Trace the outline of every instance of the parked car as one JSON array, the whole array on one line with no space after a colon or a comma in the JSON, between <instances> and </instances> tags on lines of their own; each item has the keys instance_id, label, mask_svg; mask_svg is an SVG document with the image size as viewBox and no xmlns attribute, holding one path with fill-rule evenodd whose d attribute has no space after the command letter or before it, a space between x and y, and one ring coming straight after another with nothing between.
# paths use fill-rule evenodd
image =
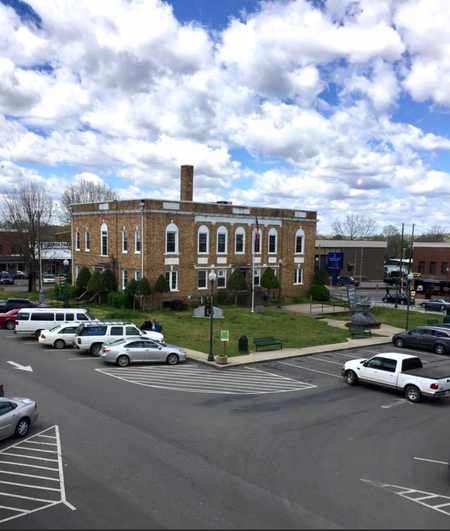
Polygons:
<instances>
[{"instance_id":1,"label":"parked car","mask_svg":"<svg viewBox=\"0 0 450 531\"><path fill-rule=\"evenodd\" d=\"M131 363L141 363L164 362L170 365L174 365L178 363L186 360L186 354L183 348L173 345L169 345L148 339L140 338L142 339L122 340L116 341L111 344L103 344L101 351L101 359L107 363L112 363L124 368Z\"/></svg>"},{"instance_id":2,"label":"parked car","mask_svg":"<svg viewBox=\"0 0 450 531\"><path fill-rule=\"evenodd\" d=\"M34 336L37 340L41 334L42 330L48 330L56 326L64 323L69 325L83 321L91 321L93 318L86 309L79 308L75 309L59 308L21 308L17 315L15 333L21 335Z\"/></svg>"},{"instance_id":3,"label":"parked car","mask_svg":"<svg viewBox=\"0 0 450 531\"><path fill-rule=\"evenodd\" d=\"M25 272L17 270L13 277L16 279L28 279L28 275Z\"/></svg>"},{"instance_id":4,"label":"parked car","mask_svg":"<svg viewBox=\"0 0 450 531\"><path fill-rule=\"evenodd\" d=\"M9 330L14 330L16 317L19 310L15 309L16 310L11 310L5 313L0 313L0 327L2 328L6 328Z\"/></svg>"},{"instance_id":5,"label":"parked car","mask_svg":"<svg viewBox=\"0 0 450 531\"><path fill-rule=\"evenodd\" d=\"M4 395L4 388L3 383L0 382L0 397L3 397Z\"/></svg>"},{"instance_id":6,"label":"parked car","mask_svg":"<svg viewBox=\"0 0 450 531\"><path fill-rule=\"evenodd\" d=\"M339 276L337 280L337 285L340 286L353 286L358 287L360 283L359 282L359 281L350 276Z\"/></svg>"},{"instance_id":7,"label":"parked car","mask_svg":"<svg viewBox=\"0 0 450 531\"><path fill-rule=\"evenodd\" d=\"M431 299L431 300L420 303L421 307L426 309L427 310L432 310L441 311L446 310L450 308L450 302L444 299Z\"/></svg>"},{"instance_id":8,"label":"parked car","mask_svg":"<svg viewBox=\"0 0 450 531\"><path fill-rule=\"evenodd\" d=\"M438 354L445 354L450 352L450 330L447 330L438 326L422 326L404 332L400 332L394 335L392 339L393 343L399 348L408 347L417 348L436 352Z\"/></svg>"},{"instance_id":9,"label":"parked car","mask_svg":"<svg viewBox=\"0 0 450 531\"><path fill-rule=\"evenodd\" d=\"M433 366L424 368L420 357L396 353L381 353L369 359L355 359L345 362L342 371L342 375L347 383L352 386L361 381L403 391L410 402L420 402L422 395L431 398L441 398L450 396L450 369Z\"/></svg>"},{"instance_id":10,"label":"parked car","mask_svg":"<svg viewBox=\"0 0 450 531\"><path fill-rule=\"evenodd\" d=\"M398 284L399 284L399 278L397 277L385 277L383 280L384 283L390 285L390 286L394 286Z\"/></svg>"},{"instance_id":11,"label":"parked car","mask_svg":"<svg viewBox=\"0 0 450 531\"><path fill-rule=\"evenodd\" d=\"M394 305L397 300L397 304L404 305L408 304L408 296L405 294L399 293L401 294L393 294L386 296L382 298L382 301L388 303L394 303ZM410 306L415 304L415 299L411 297L409 298L409 302Z\"/></svg>"},{"instance_id":12,"label":"parked car","mask_svg":"<svg viewBox=\"0 0 450 531\"><path fill-rule=\"evenodd\" d=\"M76 330L79 324L79 323L70 324L65 322L64 324L60 324L48 330L42 330L38 340L41 344L54 347L57 349L63 349L68 345L70 346L75 338Z\"/></svg>"},{"instance_id":13,"label":"parked car","mask_svg":"<svg viewBox=\"0 0 450 531\"><path fill-rule=\"evenodd\" d=\"M9 273L4 271L0 273L0 284L3 285L14 285L14 279L12 275Z\"/></svg>"},{"instance_id":14,"label":"parked car","mask_svg":"<svg viewBox=\"0 0 450 531\"><path fill-rule=\"evenodd\" d=\"M4 397L0 399L0 440L14 435L17 437L24 437L28 432L31 424L37 421L38 415L37 405L36 402L27 398L8 398Z\"/></svg>"},{"instance_id":15,"label":"parked car","mask_svg":"<svg viewBox=\"0 0 450 531\"><path fill-rule=\"evenodd\" d=\"M75 338L71 345L75 348L95 356L100 356L102 346L105 342L109 344L114 341L122 339L126 340L132 338L137 340L142 337L152 339L158 342L164 342L164 334L154 331L143 331L137 328L133 323L121 321L98 321L94 320L79 325L77 329Z\"/></svg>"},{"instance_id":16,"label":"parked car","mask_svg":"<svg viewBox=\"0 0 450 531\"><path fill-rule=\"evenodd\" d=\"M49 283L56 283L56 279L54 275L49 274L45 274L44 276L43 274L43 278L42 280L44 284Z\"/></svg>"},{"instance_id":17,"label":"parked car","mask_svg":"<svg viewBox=\"0 0 450 531\"><path fill-rule=\"evenodd\" d=\"M31 308L36 308L39 306L32 301L26 298L9 298L5 304L0 304L0 313L6 313L12 309Z\"/></svg>"}]
</instances>

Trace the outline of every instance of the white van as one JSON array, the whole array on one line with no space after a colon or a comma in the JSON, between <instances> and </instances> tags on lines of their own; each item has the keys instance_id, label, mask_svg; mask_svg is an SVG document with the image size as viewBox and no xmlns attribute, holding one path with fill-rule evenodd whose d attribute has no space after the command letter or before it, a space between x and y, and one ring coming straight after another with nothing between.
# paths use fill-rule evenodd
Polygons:
<instances>
[{"instance_id":1,"label":"white van","mask_svg":"<svg viewBox=\"0 0 450 531\"><path fill-rule=\"evenodd\" d=\"M49 329L66 322L72 323L76 323L93 320L93 318L86 309L76 308L24 308L20 309L16 317L14 333L22 335L30 335L38 339L42 330Z\"/></svg>"}]
</instances>

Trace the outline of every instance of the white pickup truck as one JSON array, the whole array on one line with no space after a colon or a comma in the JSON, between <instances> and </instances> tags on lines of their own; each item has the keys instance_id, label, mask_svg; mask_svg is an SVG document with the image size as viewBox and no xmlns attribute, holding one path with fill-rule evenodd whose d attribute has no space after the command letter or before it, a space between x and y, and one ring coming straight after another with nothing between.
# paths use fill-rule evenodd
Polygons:
<instances>
[{"instance_id":1,"label":"white pickup truck","mask_svg":"<svg viewBox=\"0 0 450 531\"><path fill-rule=\"evenodd\" d=\"M403 391L407 399L412 402L419 402L423 396L434 398L450 397L450 363L446 362L446 367L431 364L424 368L419 357L396 353L381 353L369 359L356 359L345 362L341 372L347 384L352 386L361 381L375 384Z\"/></svg>"}]
</instances>

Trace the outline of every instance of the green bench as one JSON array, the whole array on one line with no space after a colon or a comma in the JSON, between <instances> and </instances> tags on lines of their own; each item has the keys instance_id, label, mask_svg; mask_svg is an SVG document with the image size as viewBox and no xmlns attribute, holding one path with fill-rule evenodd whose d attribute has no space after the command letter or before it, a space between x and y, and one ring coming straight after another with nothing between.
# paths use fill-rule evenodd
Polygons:
<instances>
[{"instance_id":1,"label":"green bench","mask_svg":"<svg viewBox=\"0 0 450 531\"><path fill-rule=\"evenodd\" d=\"M349 328L349 332L352 339L356 336L358 335L362 335L366 336L371 337L371 332L370 330L366 330L364 327L358 326L360 327L353 327Z\"/></svg>"},{"instance_id":2,"label":"green bench","mask_svg":"<svg viewBox=\"0 0 450 531\"><path fill-rule=\"evenodd\" d=\"M428 325L431 326L439 325L440 324L438 319L429 319L431 320L427 320Z\"/></svg>"},{"instance_id":3,"label":"green bench","mask_svg":"<svg viewBox=\"0 0 450 531\"><path fill-rule=\"evenodd\" d=\"M272 336L268 336L270 337L266 337L254 338L253 343L255 344L257 353L259 347L275 346L278 345L282 350L282 341L276 339Z\"/></svg>"}]
</instances>

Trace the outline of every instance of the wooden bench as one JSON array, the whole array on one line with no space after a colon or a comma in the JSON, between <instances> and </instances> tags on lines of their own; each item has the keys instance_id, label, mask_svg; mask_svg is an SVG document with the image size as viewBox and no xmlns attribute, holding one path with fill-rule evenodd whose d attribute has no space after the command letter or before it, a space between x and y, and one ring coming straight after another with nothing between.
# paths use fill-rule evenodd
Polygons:
<instances>
[{"instance_id":1,"label":"wooden bench","mask_svg":"<svg viewBox=\"0 0 450 531\"><path fill-rule=\"evenodd\" d=\"M266 337L254 338L253 343L255 344L257 353L259 347L273 346L278 345L282 350L282 341L276 339L272 336L268 336L270 337Z\"/></svg>"},{"instance_id":2,"label":"wooden bench","mask_svg":"<svg viewBox=\"0 0 450 531\"><path fill-rule=\"evenodd\" d=\"M352 339L356 336L358 335L362 335L366 336L371 337L371 332L370 330L366 330L364 327L360 326L358 327L353 327L349 328L349 332Z\"/></svg>"},{"instance_id":3,"label":"wooden bench","mask_svg":"<svg viewBox=\"0 0 450 531\"><path fill-rule=\"evenodd\" d=\"M431 326L439 325L440 324L438 319L429 319L431 320L427 320L428 325Z\"/></svg>"}]
</instances>

